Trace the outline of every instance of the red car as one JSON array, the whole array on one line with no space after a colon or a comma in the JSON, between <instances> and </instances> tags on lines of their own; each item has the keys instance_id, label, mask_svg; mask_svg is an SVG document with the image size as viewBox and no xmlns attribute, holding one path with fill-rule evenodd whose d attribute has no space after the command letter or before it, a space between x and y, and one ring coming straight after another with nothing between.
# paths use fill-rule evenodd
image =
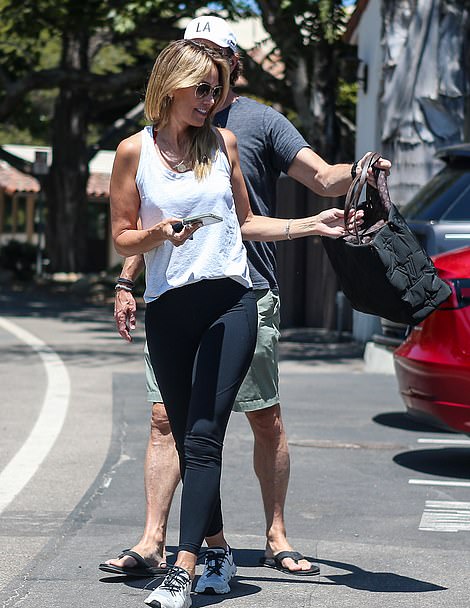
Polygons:
<instances>
[{"instance_id":1,"label":"red car","mask_svg":"<svg viewBox=\"0 0 470 608\"><path fill-rule=\"evenodd\" d=\"M441 278L447 281L452 288L452 294L445 303L420 324L412 329L405 341L394 351L394 363L400 391L409 413L442 428L449 429L470 435L470 246L436 256L433 260Z\"/></svg>"}]
</instances>

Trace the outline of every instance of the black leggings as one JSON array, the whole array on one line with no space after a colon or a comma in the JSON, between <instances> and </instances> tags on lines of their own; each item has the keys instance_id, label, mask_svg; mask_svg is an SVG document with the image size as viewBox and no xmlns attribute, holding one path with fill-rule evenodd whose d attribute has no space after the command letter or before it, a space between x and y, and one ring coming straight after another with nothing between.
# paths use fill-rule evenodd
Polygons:
<instances>
[{"instance_id":1,"label":"black leggings","mask_svg":"<svg viewBox=\"0 0 470 608\"><path fill-rule=\"evenodd\" d=\"M254 293L231 278L202 281L168 291L156 300L148 304L146 310L146 334L151 362L160 388L179 455L183 489L181 502L179 550L184 550L197 554L205 537L214 535L222 530L223 524L220 497L220 483L223 441L234 400L248 369L254 352L257 329L257 307Z\"/></svg>"}]
</instances>

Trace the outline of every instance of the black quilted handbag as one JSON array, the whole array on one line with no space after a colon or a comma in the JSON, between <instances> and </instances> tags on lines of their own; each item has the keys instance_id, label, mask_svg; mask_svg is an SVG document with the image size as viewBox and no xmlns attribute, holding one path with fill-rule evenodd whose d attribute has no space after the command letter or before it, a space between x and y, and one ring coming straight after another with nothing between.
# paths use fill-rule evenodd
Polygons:
<instances>
[{"instance_id":1,"label":"black quilted handbag","mask_svg":"<svg viewBox=\"0 0 470 608\"><path fill-rule=\"evenodd\" d=\"M377 315L394 322L415 325L422 321L450 296L451 288L438 276L432 261L422 248L394 204L390 200L385 172L374 168L374 163L381 157L376 153L369 153L360 174L353 181L346 196L345 209L345 223L351 209L364 211L364 220L361 226L354 223L353 229L346 228L348 234L338 239L322 238L323 245L339 280L342 290L354 309L366 313ZM358 202L363 188L367 181L367 169L373 167L378 189L367 184L365 202Z\"/></svg>"}]
</instances>

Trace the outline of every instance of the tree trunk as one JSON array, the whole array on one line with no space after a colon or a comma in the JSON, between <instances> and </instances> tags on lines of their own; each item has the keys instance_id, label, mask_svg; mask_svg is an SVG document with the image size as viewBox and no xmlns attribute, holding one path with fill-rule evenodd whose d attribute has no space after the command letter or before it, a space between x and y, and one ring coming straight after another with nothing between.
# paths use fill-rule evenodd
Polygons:
<instances>
[{"instance_id":1,"label":"tree trunk","mask_svg":"<svg viewBox=\"0 0 470 608\"><path fill-rule=\"evenodd\" d=\"M75 90L69 87L60 89L56 102L52 127L53 162L46 184L46 190L48 206L47 210L46 247L50 262L51 271L79 272L85 268L87 243L87 184L89 175L87 143L86 139L88 131L88 97L84 90ZM62 65L69 69L87 69L87 40L81 40L65 40Z\"/></svg>"},{"instance_id":2,"label":"tree trunk","mask_svg":"<svg viewBox=\"0 0 470 608\"><path fill-rule=\"evenodd\" d=\"M313 50L312 87L310 101L310 108L312 117L309 130L309 140L315 144L315 151L326 160L331 163L338 162L341 146L339 125L336 114L337 104L336 94L338 78L337 65L337 59L334 47L330 44L324 42L316 45Z\"/></svg>"}]
</instances>

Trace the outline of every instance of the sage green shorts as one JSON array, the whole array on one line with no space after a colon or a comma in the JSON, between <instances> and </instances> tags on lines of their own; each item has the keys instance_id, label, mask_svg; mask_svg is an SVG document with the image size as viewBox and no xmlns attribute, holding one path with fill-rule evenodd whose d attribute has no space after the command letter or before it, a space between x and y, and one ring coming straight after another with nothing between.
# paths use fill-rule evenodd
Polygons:
<instances>
[{"instance_id":1,"label":"sage green shorts","mask_svg":"<svg viewBox=\"0 0 470 608\"><path fill-rule=\"evenodd\" d=\"M250 368L240 389L233 407L233 411L248 412L273 406L279 403L278 347L280 332L280 305L279 296L276 291L267 289L263 290L255 290L258 309L258 330L256 347ZM154 375L149 356L147 343L144 350L147 392L147 400L152 403L162 402L163 400Z\"/></svg>"}]
</instances>

